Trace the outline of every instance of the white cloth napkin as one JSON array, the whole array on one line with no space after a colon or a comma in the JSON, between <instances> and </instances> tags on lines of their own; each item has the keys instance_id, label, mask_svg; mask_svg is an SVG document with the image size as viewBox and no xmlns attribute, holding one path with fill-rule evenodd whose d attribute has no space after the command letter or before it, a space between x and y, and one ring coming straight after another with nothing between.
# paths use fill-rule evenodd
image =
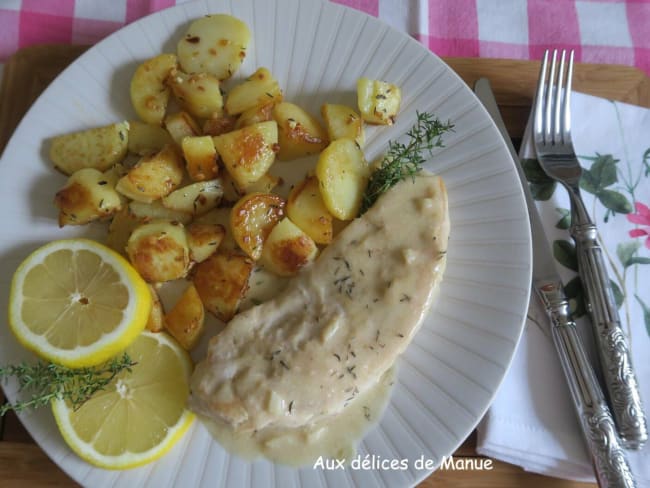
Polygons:
<instances>
[{"instance_id":1,"label":"white cloth napkin","mask_svg":"<svg viewBox=\"0 0 650 488\"><path fill-rule=\"evenodd\" d=\"M586 173L582 178L588 182L583 197L600 234L610 275L620 293L616 293L623 302L619 313L630 342L634 364L647 417L650 421L650 209L650 110L575 93L572 99L572 125L575 150ZM548 322L536 296L532 296L525 332L511 367L491 407L478 428L477 452L520 466L526 470L549 476L584 481L595 481L568 388L551 339ZM551 198L536 201L550 244L555 242L557 267L569 294L573 295L575 272L565 266L574 262L568 243L572 242L563 218L570 208L567 192L558 185L550 196L551 186L532 166L527 175L536 194ZM650 442L639 452L629 452L629 461L639 487L650 486ZM588 316L584 315L576 320L586 347L593 359L595 355ZM521 160L535 157L529 142L529 127L520 154ZM580 301L572 300L573 307Z\"/></svg>"}]
</instances>

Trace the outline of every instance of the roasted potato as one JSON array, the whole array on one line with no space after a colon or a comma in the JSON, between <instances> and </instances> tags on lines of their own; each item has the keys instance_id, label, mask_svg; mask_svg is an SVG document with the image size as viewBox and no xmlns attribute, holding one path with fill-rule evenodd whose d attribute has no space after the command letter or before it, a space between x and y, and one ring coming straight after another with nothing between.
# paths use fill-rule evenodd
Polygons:
<instances>
[{"instance_id":1,"label":"roasted potato","mask_svg":"<svg viewBox=\"0 0 650 488\"><path fill-rule=\"evenodd\" d=\"M254 107L247 110L240 114L236 121L234 129L236 129L262 122L273 120L272 112L273 112L274 103L268 103L263 105Z\"/></svg>"},{"instance_id":2,"label":"roasted potato","mask_svg":"<svg viewBox=\"0 0 650 488\"><path fill-rule=\"evenodd\" d=\"M92 168L103 171L122 161L126 155L129 141L129 122L121 122L106 126L76 132L59 136L52 139L49 154L51 160L56 168L67 175L84 168Z\"/></svg>"},{"instance_id":3,"label":"roasted potato","mask_svg":"<svg viewBox=\"0 0 650 488\"><path fill-rule=\"evenodd\" d=\"M132 78L130 86L130 93L132 104L138 116L147 124L160 125L164 117L170 95L170 91L165 82L170 72L177 64L177 57L173 54L161 54L142 63L136 70Z\"/></svg>"},{"instance_id":4,"label":"roasted potato","mask_svg":"<svg viewBox=\"0 0 650 488\"><path fill-rule=\"evenodd\" d=\"M182 138L182 148L189 176L194 181L212 180L218 175L219 169L217 164L218 156L211 136L207 135L206 136L186 137Z\"/></svg>"},{"instance_id":5,"label":"roasted potato","mask_svg":"<svg viewBox=\"0 0 650 488\"><path fill-rule=\"evenodd\" d=\"M127 243L126 251L129 258L134 267L145 280L150 283L160 283L184 277L187 273L190 265L189 249L185 227L181 223L162 220L158 220L150 223L140 225L132 233Z\"/></svg>"},{"instance_id":6,"label":"roasted potato","mask_svg":"<svg viewBox=\"0 0 650 488\"><path fill-rule=\"evenodd\" d=\"M399 111L402 96L401 90L398 86L382 81L376 80L372 80L362 77L357 81L357 90L358 106L363 120L371 124L392 125Z\"/></svg>"},{"instance_id":7,"label":"roasted potato","mask_svg":"<svg viewBox=\"0 0 650 488\"><path fill-rule=\"evenodd\" d=\"M159 151L167 144L174 142L167 130L160 126L148 124L138 121L129 121L128 151L141 156L148 155Z\"/></svg>"},{"instance_id":8,"label":"roasted potato","mask_svg":"<svg viewBox=\"0 0 650 488\"><path fill-rule=\"evenodd\" d=\"M225 234L219 245L219 250L228 252L233 251L238 251L243 254L233 237L230 225L232 208L226 207L221 207L212 210L203 215L196 218L192 223L195 224L215 224L221 226L224 230Z\"/></svg>"},{"instance_id":9,"label":"roasted potato","mask_svg":"<svg viewBox=\"0 0 650 488\"><path fill-rule=\"evenodd\" d=\"M223 226L218 224L196 222L191 224L186 228L190 253L190 257L193 262L199 263L205 260L217 250L225 235L225 230Z\"/></svg>"},{"instance_id":10,"label":"roasted potato","mask_svg":"<svg viewBox=\"0 0 650 488\"><path fill-rule=\"evenodd\" d=\"M196 346L204 330L204 322L205 316L204 307L200 297L194 285L190 284L170 311L165 315L165 328L179 343L184 349L190 351Z\"/></svg>"},{"instance_id":11,"label":"roasted potato","mask_svg":"<svg viewBox=\"0 0 650 488\"><path fill-rule=\"evenodd\" d=\"M171 114L165 117L164 123L165 127L177 145L181 148L182 142L185 137L193 137L201 135L201 130L198 124L189 113L183 111Z\"/></svg>"},{"instance_id":12,"label":"roasted potato","mask_svg":"<svg viewBox=\"0 0 650 488\"><path fill-rule=\"evenodd\" d=\"M131 234L142 222L128 210L129 208L126 204L121 210L114 215L109 226L106 244L111 248L122 255L126 256L126 245Z\"/></svg>"},{"instance_id":13,"label":"roasted potato","mask_svg":"<svg viewBox=\"0 0 650 488\"><path fill-rule=\"evenodd\" d=\"M185 35L178 43L177 52L180 65L185 73L197 73L206 72L215 75L220 81L232 76L239 68L246 55L246 51L252 34L245 23L238 19L229 15L219 14L205 16L191 23Z\"/></svg>"},{"instance_id":14,"label":"roasted potato","mask_svg":"<svg viewBox=\"0 0 650 488\"><path fill-rule=\"evenodd\" d=\"M290 193L287 200L286 211L287 215L291 220L295 224L308 235L318 244L329 244L333 236L333 217L327 209L321 196L318 179L314 176L310 176L295 186Z\"/></svg>"},{"instance_id":15,"label":"roasted potato","mask_svg":"<svg viewBox=\"0 0 650 488\"><path fill-rule=\"evenodd\" d=\"M282 101L283 97L282 91L277 81L267 68L262 67L258 69L242 83L232 88L229 92L225 104L226 113L233 115L239 114L248 110L271 103L278 103Z\"/></svg>"},{"instance_id":16,"label":"roasted potato","mask_svg":"<svg viewBox=\"0 0 650 488\"><path fill-rule=\"evenodd\" d=\"M224 193L223 200L228 203L233 204L239 200L246 192L237 184L228 171L225 171L220 178L222 179L224 189Z\"/></svg>"},{"instance_id":17,"label":"roasted potato","mask_svg":"<svg viewBox=\"0 0 650 488\"><path fill-rule=\"evenodd\" d=\"M222 113L217 116L214 116L204 121L202 130L204 135L215 136L229 132L237 128L236 125L238 120L237 116L226 115Z\"/></svg>"},{"instance_id":18,"label":"roasted potato","mask_svg":"<svg viewBox=\"0 0 650 488\"><path fill-rule=\"evenodd\" d=\"M326 207L333 216L341 220L349 220L358 216L364 192L368 182L369 170L362 151L353 139L339 139L332 142L320 155L316 168L316 175L319 182L320 192Z\"/></svg>"},{"instance_id":19,"label":"roasted potato","mask_svg":"<svg viewBox=\"0 0 650 488\"><path fill-rule=\"evenodd\" d=\"M244 188L258 180L266 173L275 160L278 139L277 124L273 121L259 123L231 132L213 138L214 144L226 169L240 188Z\"/></svg>"},{"instance_id":20,"label":"roasted potato","mask_svg":"<svg viewBox=\"0 0 650 488\"><path fill-rule=\"evenodd\" d=\"M244 191L246 194L253 193L269 193L276 187L283 184L282 178L276 176L269 173L265 173L260 179L253 183L247 186Z\"/></svg>"},{"instance_id":21,"label":"roasted potato","mask_svg":"<svg viewBox=\"0 0 650 488\"><path fill-rule=\"evenodd\" d=\"M82 225L101 218L110 216L121 209L121 197L115 190L114 186L108 183L104 173L92 168L84 168L72 174L63 188L56 193L54 202L59 211L58 223L60 227L67 225Z\"/></svg>"},{"instance_id":22,"label":"roasted potato","mask_svg":"<svg viewBox=\"0 0 650 488\"><path fill-rule=\"evenodd\" d=\"M278 160L290 160L321 152L327 145L329 141L325 130L317 120L300 107L292 103L282 102L273 107L273 117L278 127L278 141L279 145Z\"/></svg>"},{"instance_id":23,"label":"roasted potato","mask_svg":"<svg viewBox=\"0 0 650 488\"><path fill-rule=\"evenodd\" d=\"M223 101L221 92L219 79L214 75L207 73L201 73L187 74L179 70L172 69L167 81L177 99L186 111L195 117L204 119L220 115L223 111Z\"/></svg>"},{"instance_id":24,"label":"roasted potato","mask_svg":"<svg viewBox=\"0 0 650 488\"><path fill-rule=\"evenodd\" d=\"M179 186L183 179L184 171L184 163L182 157L173 145L166 145L162 150L152 156L143 156L137 164L123 177L117 183L116 190L127 197L137 201L148 203L167 195Z\"/></svg>"},{"instance_id":25,"label":"roasted potato","mask_svg":"<svg viewBox=\"0 0 650 488\"><path fill-rule=\"evenodd\" d=\"M130 213L139 223L148 223L155 220L167 220L171 222L179 222L185 225L192 221L192 214L188 212L185 212L165 207L159 199L150 203L131 201L128 205Z\"/></svg>"},{"instance_id":26,"label":"roasted potato","mask_svg":"<svg viewBox=\"0 0 650 488\"><path fill-rule=\"evenodd\" d=\"M223 188L221 180L215 179L213 180L197 182L180 188L163 197L161 201L163 206L169 209L194 215L201 215L218 206L223 195Z\"/></svg>"},{"instance_id":27,"label":"roasted potato","mask_svg":"<svg viewBox=\"0 0 650 488\"><path fill-rule=\"evenodd\" d=\"M163 330L166 324L164 308L157 291L154 286L148 285L152 298L152 308L146 325L146 329L152 332L159 332Z\"/></svg>"},{"instance_id":28,"label":"roasted potato","mask_svg":"<svg viewBox=\"0 0 650 488\"><path fill-rule=\"evenodd\" d=\"M206 260L196 265L193 277L193 282L200 297L206 309L220 319L227 322L235 315L239 304L248 289L248 282L253 266L253 261L248 257L241 254L219 251L212 255Z\"/></svg>"},{"instance_id":29,"label":"roasted potato","mask_svg":"<svg viewBox=\"0 0 650 488\"><path fill-rule=\"evenodd\" d=\"M321 113L324 120L330 142L331 141L342 138L354 139L362 148L365 142L365 133L361 116L348 106L336 104L324 104L321 108Z\"/></svg>"},{"instance_id":30,"label":"roasted potato","mask_svg":"<svg viewBox=\"0 0 650 488\"><path fill-rule=\"evenodd\" d=\"M234 238L239 247L254 260L258 260L261 256L264 243L271 230L284 215L285 200L278 195L269 193L251 193L241 198L233 207L231 213L230 227Z\"/></svg>"},{"instance_id":31,"label":"roasted potato","mask_svg":"<svg viewBox=\"0 0 650 488\"><path fill-rule=\"evenodd\" d=\"M268 236L262 251L261 262L265 268L280 276L291 276L296 274L303 268L315 260L318 250L316 243L304 232L289 219L285 217L274 227Z\"/></svg>"}]
</instances>

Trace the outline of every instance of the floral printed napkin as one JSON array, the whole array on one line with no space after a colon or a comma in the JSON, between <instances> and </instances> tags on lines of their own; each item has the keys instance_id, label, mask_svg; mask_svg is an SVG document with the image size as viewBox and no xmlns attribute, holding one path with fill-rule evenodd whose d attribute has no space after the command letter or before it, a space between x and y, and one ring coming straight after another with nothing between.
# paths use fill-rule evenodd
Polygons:
<instances>
[{"instance_id":1,"label":"floral printed napkin","mask_svg":"<svg viewBox=\"0 0 650 488\"><path fill-rule=\"evenodd\" d=\"M575 150L583 167L581 186L583 198L598 229L621 320L629 341L647 418L650 426L650 280L650 110L576 93L572 98L572 126ZM521 466L527 470L550 476L587 481L595 481L567 386L550 335L548 321L536 297L532 296L525 332L511 368L502 385L493 404L479 427L478 452ZM528 127L520 156L542 219L582 337L593 363L597 362L580 280L577 276L577 263L574 245L568 230L570 223L569 200L566 190L546 176L537 163L529 140L530 132ZM650 444L638 452L629 451L629 460L639 486L650 486Z\"/></svg>"}]
</instances>

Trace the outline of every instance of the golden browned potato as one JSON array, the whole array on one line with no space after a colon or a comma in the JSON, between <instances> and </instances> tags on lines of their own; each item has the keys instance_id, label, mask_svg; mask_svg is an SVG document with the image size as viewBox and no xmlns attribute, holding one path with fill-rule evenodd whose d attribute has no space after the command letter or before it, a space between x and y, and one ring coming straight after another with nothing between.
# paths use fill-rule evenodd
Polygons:
<instances>
[{"instance_id":1,"label":"golden browned potato","mask_svg":"<svg viewBox=\"0 0 650 488\"><path fill-rule=\"evenodd\" d=\"M206 309L224 322L230 320L235 314L239 304L248 289L248 280L253 268L253 261L248 257L234 252L224 252L220 250L195 267L193 282Z\"/></svg>"},{"instance_id":2,"label":"golden browned potato","mask_svg":"<svg viewBox=\"0 0 650 488\"><path fill-rule=\"evenodd\" d=\"M184 349L190 351L196 346L204 330L204 322L205 316L204 307L200 297L194 285L190 284L169 313L165 314L166 330L175 338Z\"/></svg>"},{"instance_id":3,"label":"golden browned potato","mask_svg":"<svg viewBox=\"0 0 650 488\"><path fill-rule=\"evenodd\" d=\"M233 204L239 200L245 193L245 191L239 187L239 186L228 172L229 171L224 171L220 178L222 179L224 191L223 201Z\"/></svg>"},{"instance_id":4,"label":"golden browned potato","mask_svg":"<svg viewBox=\"0 0 650 488\"><path fill-rule=\"evenodd\" d=\"M347 138L355 140L362 148L365 142L365 136L362 118L351 108L345 105L333 104L324 104L321 108L321 113L324 120L330 142L331 141L342 138Z\"/></svg>"},{"instance_id":5,"label":"golden browned potato","mask_svg":"<svg viewBox=\"0 0 650 488\"><path fill-rule=\"evenodd\" d=\"M222 227L225 233L219 245L219 250L228 252L233 251L237 251L242 252L234 239L230 227L231 213L232 209L228 207L220 207L210 211L203 215L196 218L191 224L203 224L218 225Z\"/></svg>"},{"instance_id":6,"label":"golden browned potato","mask_svg":"<svg viewBox=\"0 0 650 488\"><path fill-rule=\"evenodd\" d=\"M131 215L140 223L147 223L156 220L167 220L171 222L179 222L186 225L192 221L192 214L187 212L180 211L165 207L159 199L150 203L134 201L129 202L128 207Z\"/></svg>"},{"instance_id":7,"label":"golden browned potato","mask_svg":"<svg viewBox=\"0 0 650 488\"><path fill-rule=\"evenodd\" d=\"M285 200L278 195L269 193L252 193L244 196L232 207L230 227L235 240L241 249L253 259L256 260L260 258L265 241L272 229L284 215Z\"/></svg>"},{"instance_id":8,"label":"golden browned potato","mask_svg":"<svg viewBox=\"0 0 650 488\"><path fill-rule=\"evenodd\" d=\"M217 116L209 118L204 122L203 129L203 135L216 136L235 130L238 117L225 114L221 114Z\"/></svg>"},{"instance_id":9,"label":"golden browned potato","mask_svg":"<svg viewBox=\"0 0 650 488\"><path fill-rule=\"evenodd\" d=\"M356 142L351 139L339 139L332 142L320 155L316 168L316 175L318 179L322 197L326 207L333 216L341 220L349 220L358 216L364 191L367 185L369 170L363 154Z\"/></svg>"},{"instance_id":10,"label":"golden browned potato","mask_svg":"<svg viewBox=\"0 0 650 488\"><path fill-rule=\"evenodd\" d=\"M286 210L287 215L291 220L295 224L308 235L318 244L329 244L333 236L333 217L327 209L321 196L318 180L315 176L310 176L295 186L290 193L287 201Z\"/></svg>"},{"instance_id":11,"label":"golden browned potato","mask_svg":"<svg viewBox=\"0 0 650 488\"><path fill-rule=\"evenodd\" d=\"M252 34L244 22L232 16L223 14L205 16L191 23L184 37L178 42L177 51L180 65L185 73L196 73L205 72L213 74L220 80L228 79L237 71L246 55L246 51Z\"/></svg>"},{"instance_id":12,"label":"golden browned potato","mask_svg":"<svg viewBox=\"0 0 650 488\"><path fill-rule=\"evenodd\" d=\"M181 223L158 220L137 227L132 233L127 243L126 251L129 258L134 267L145 280L150 283L160 283L184 277L188 271L190 263L189 250L185 228Z\"/></svg>"},{"instance_id":13,"label":"golden browned potato","mask_svg":"<svg viewBox=\"0 0 650 488\"><path fill-rule=\"evenodd\" d=\"M274 106L273 117L278 126L278 140L280 148L278 154L279 160L290 160L321 152L327 145L329 141L325 130L317 120L300 107L292 103L283 102Z\"/></svg>"},{"instance_id":14,"label":"golden browned potato","mask_svg":"<svg viewBox=\"0 0 650 488\"><path fill-rule=\"evenodd\" d=\"M51 160L56 168L69 176L76 171L85 168L93 168L103 172L123 160L127 152L129 137L129 122L121 122L103 127L89 129L59 136L52 139L49 154Z\"/></svg>"},{"instance_id":15,"label":"golden browned potato","mask_svg":"<svg viewBox=\"0 0 650 488\"><path fill-rule=\"evenodd\" d=\"M239 115L236 121L234 129L236 129L262 122L273 120L272 112L273 114L274 103L268 103L263 105L250 108Z\"/></svg>"},{"instance_id":16,"label":"golden browned potato","mask_svg":"<svg viewBox=\"0 0 650 488\"><path fill-rule=\"evenodd\" d=\"M172 69L167 81L177 99L186 111L195 117L200 118L208 118L220 115L223 111L223 101L221 92L219 79L214 75L207 73L201 73L187 74L179 70Z\"/></svg>"},{"instance_id":17,"label":"golden browned potato","mask_svg":"<svg viewBox=\"0 0 650 488\"><path fill-rule=\"evenodd\" d=\"M131 80L130 93L132 104L138 116L147 124L160 125L164 117L169 98L170 91L165 82L171 70L176 67L177 59L174 54L161 54L142 63L136 70Z\"/></svg>"},{"instance_id":18,"label":"golden browned potato","mask_svg":"<svg viewBox=\"0 0 650 488\"><path fill-rule=\"evenodd\" d=\"M223 226L219 224L194 222L186 228L187 232L189 249L190 249L190 257L193 262L199 263L205 260L217 250L225 235L225 230Z\"/></svg>"},{"instance_id":19,"label":"golden browned potato","mask_svg":"<svg viewBox=\"0 0 650 488\"><path fill-rule=\"evenodd\" d=\"M164 121L165 127L173 139L180 148L182 142L185 137L192 137L201 135L201 130L199 126L189 113L182 111L180 112L174 113L167 116Z\"/></svg>"},{"instance_id":20,"label":"golden browned potato","mask_svg":"<svg viewBox=\"0 0 650 488\"><path fill-rule=\"evenodd\" d=\"M262 251L261 262L265 268L278 275L283 276L291 276L296 274L303 268L315 260L318 253L318 249L316 244L309 236L293 223L290 219L285 217L273 229L269 235Z\"/></svg>"},{"instance_id":21,"label":"golden browned potato","mask_svg":"<svg viewBox=\"0 0 650 488\"><path fill-rule=\"evenodd\" d=\"M229 93L225 105L226 113L233 115L239 114L248 110L271 103L278 103L282 101L283 97L282 91L277 81L266 67L260 68L242 83L232 88Z\"/></svg>"},{"instance_id":22,"label":"golden browned potato","mask_svg":"<svg viewBox=\"0 0 650 488\"><path fill-rule=\"evenodd\" d=\"M383 81L366 79L362 77L357 81L357 90L358 106L363 120L371 124L392 125L399 111L401 100L401 90L398 86Z\"/></svg>"},{"instance_id":23,"label":"golden browned potato","mask_svg":"<svg viewBox=\"0 0 650 488\"><path fill-rule=\"evenodd\" d=\"M277 124L273 121L259 123L231 132L214 137L213 141L224 165L234 180L240 188L244 188L258 180L265 174L275 160L278 139Z\"/></svg>"},{"instance_id":24,"label":"golden browned potato","mask_svg":"<svg viewBox=\"0 0 650 488\"><path fill-rule=\"evenodd\" d=\"M157 291L152 285L148 285L152 298L152 308L146 325L146 329L152 332L161 332L165 327L165 312Z\"/></svg>"},{"instance_id":25,"label":"golden browned potato","mask_svg":"<svg viewBox=\"0 0 650 488\"><path fill-rule=\"evenodd\" d=\"M60 227L67 225L82 225L101 218L111 216L122 208L120 196L106 178L102 172L92 168L86 168L77 171L70 176L65 186L56 193L54 202L59 210L58 222Z\"/></svg>"},{"instance_id":26,"label":"golden browned potato","mask_svg":"<svg viewBox=\"0 0 650 488\"><path fill-rule=\"evenodd\" d=\"M213 180L196 182L180 188L174 191L162 198L162 204L167 208L177 211L187 213L193 215L201 215L218 206L223 195L223 186L221 180L215 179Z\"/></svg>"},{"instance_id":27,"label":"golden browned potato","mask_svg":"<svg viewBox=\"0 0 650 488\"><path fill-rule=\"evenodd\" d=\"M165 145L173 142L169 132L159 125L153 125L137 121L129 121L128 151L141 156L151 154L160 151Z\"/></svg>"},{"instance_id":28,"label":"golden browned potato","mask_svg":"<svg viewBox=\"0 0 650 488\"><path fill-rule=\"evenodd\" d=\"M269 193L276 187L283 184L282 178L276 176L269 173L265 173L260 179L253 183L249 185L244 189L245 193Z\"/></svg>"},{"instance_id":29,"label":"golden browned potato","mask_svg":"<svg viewBox=\"0 0 650 488\"><path fill-rule=\"evenodd\" d=\"M128 206L124 205L122 209L114 215L109 226L106 244L111 248L122 255L126 256L126 245L131 234L142 222L130 212Z\"/></svg>"},{"instance_id":30,"label":"golden browned potato","mask_svg":"<svg viewBox=\"0 0 650 488\"><path fill-rule=\"evenodd\" d=\"M193 137L189 136L182 139L182 148L189 176L194 181L213 180L218 174L219 170L217 162L218 158L211 135Z\"/></svg>"},{"instance_id":31,"label":"golden browned potato","mask_svg":"<svg viewBox=\"0 0 650 488\"><path fill-rule=\"evenodd\" d=\"M167 195L181 184L184 173L184 162L179 152L173 145L169 144L156 154L149 156L143 156L135 166L117 183L116 190L127 197L137 201L148 203Z\"/></svg>"}]
</instances>

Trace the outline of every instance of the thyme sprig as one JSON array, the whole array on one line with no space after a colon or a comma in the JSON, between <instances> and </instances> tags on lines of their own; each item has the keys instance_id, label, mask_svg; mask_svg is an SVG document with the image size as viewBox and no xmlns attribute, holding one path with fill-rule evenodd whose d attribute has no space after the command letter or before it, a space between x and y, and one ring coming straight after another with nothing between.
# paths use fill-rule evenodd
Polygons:
<instances>
[{"instance_id":1,"label":"thyme sprig","mask_svg":"<svg viewBox=\"0 0 650 488\"><path fill-rule=\"evenodd\" d=\"M424 168L422 166L425 161L424 153L428 152L430 156L433 149L444 146L442 136L445 132L452 131L455 126L449 122L444 123L432 114L427 112L416 112L417 121L407 133L409 140L406 144L396 141L389 141L389 148L378 169L371 175L363 197L360 214L364 213L374 204L381 194L385 192L400 181L409 177L413 177Z\"/></svg>"},{"instance_id":2,"label":"thyme sprig","mask_svg":"<svg viewBox=\"0 0 650 488\"><path fill-rule=\"evenodd\" d=\"M23 363L4 367L0 367L0 379L5 381L11 377L15 377L19 385L19 391L27 391L31 395L28 399L20 400L13 404L7 402L0 406L0 417L12 410L16 412L48 405L52 400L61 399L69 401L73 409L77 410L98 391L105 389L120 372L129 371L138 363L132 361L128 354L124 353L121 357L114 358L102 366L74 369L48 362L40 361L34 364Z\"/></svg>"}]
</instances>

